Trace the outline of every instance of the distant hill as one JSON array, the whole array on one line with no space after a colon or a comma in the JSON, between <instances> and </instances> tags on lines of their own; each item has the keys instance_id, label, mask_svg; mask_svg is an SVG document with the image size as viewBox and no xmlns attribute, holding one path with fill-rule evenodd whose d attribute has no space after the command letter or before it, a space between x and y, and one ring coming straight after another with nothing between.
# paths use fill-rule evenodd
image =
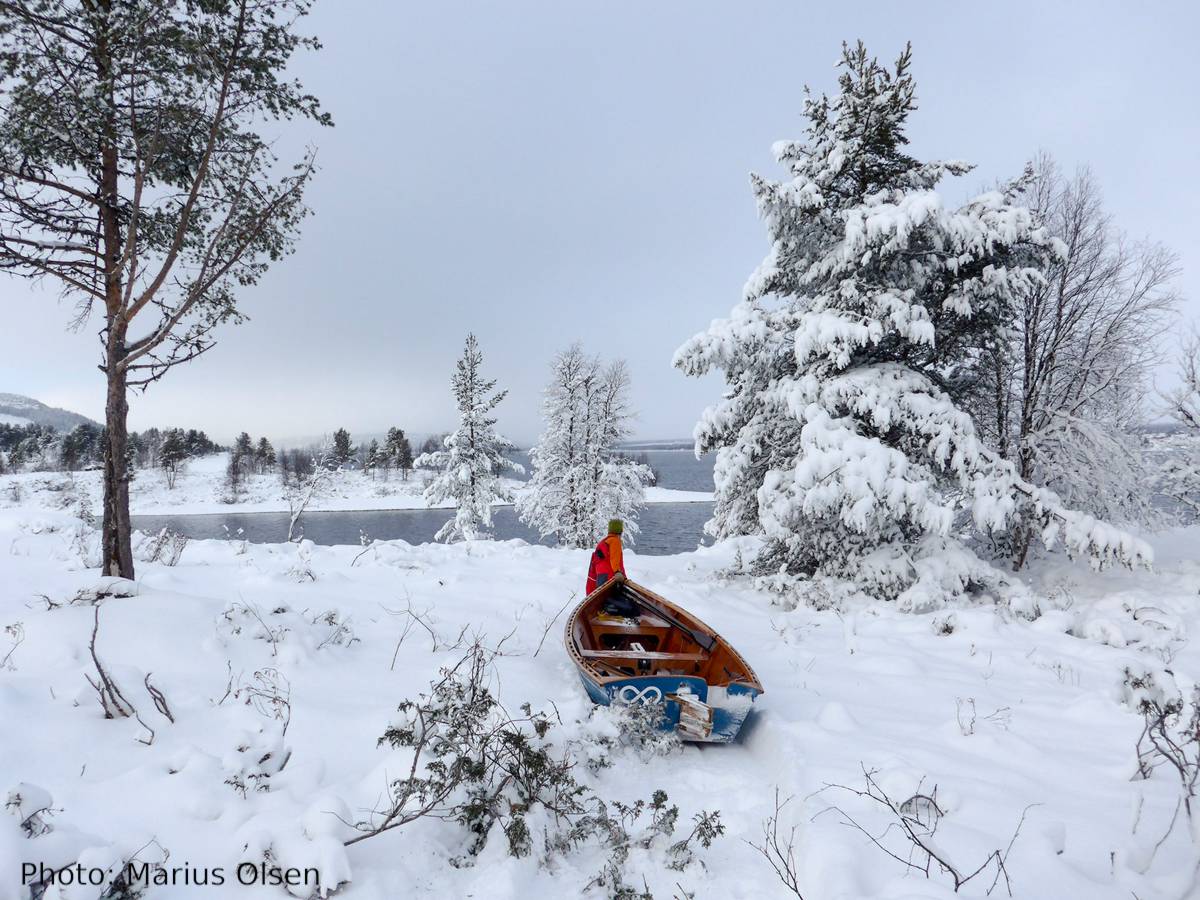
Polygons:
<instances>
[{"instance_id":1,"label":"distant hill","mask_svg":"<svg viewBox=\"0 0 1200 900\"><path fill-rule=\"evenodd\" d=\"M98 423L84 416L67 410L51 407L34 399L17 394L0 393L0 423L19 425L32 423L49 426L59 431L69 431L78 425L85 424L100 427Z\"/></svg>"}]
</instances>

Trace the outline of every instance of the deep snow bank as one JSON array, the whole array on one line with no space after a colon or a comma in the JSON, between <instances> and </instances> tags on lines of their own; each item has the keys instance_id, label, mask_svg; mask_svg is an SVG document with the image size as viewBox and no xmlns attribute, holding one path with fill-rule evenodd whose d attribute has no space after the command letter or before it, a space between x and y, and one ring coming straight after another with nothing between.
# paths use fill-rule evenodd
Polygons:
<instances>
[{"instance_id":1,"label":"deep snow bank","mask_svg":"<svg viewBox=\"0 0 1200 900\"><path fill-rule=\"evenodd\" d=\"M12 651L0 676L0 795L22 783L53 796L52 832L26 838L12 816L0 816L0 898L18 897L19 862L111 859L156 841L176 865L229 866L267 847L289 863L316 866L350 898L580 896L604 859L583 850L541 866L537 858L512 859L495 840L473 867L454 867L467 839L457 823L425 820L343 850L346 819L376 805L403 759L376 744L401 699L416 696L455 654L411 622L411 610L450 640L464 628L508 639L495 674L501 700L555 711L567 736L585 734L590 707L561 646L562 608L582 587L587 554L507 542L449 546L385 543L371 548L193 542L174 566L142 562L136 585L102 601L98 653L156 733L151 745L135 720L106 720L85 675L95 672L88 648L95 612L86 595L102 580L83 564L95 538L65 513L11 508L0 513L0 629L0 657ZM1040 574L1044 613L1032 623L986 607L907 616L884 604L864 603L843 612L780 609L745 582L717 577L736 555L732 543L673 557L628 557L630 575L687 607L727 636L755 667L767 690L739 745L694 747L643 762L631 754L588 780L603 796L630 801L664 788L687 819L701 808L719 809L728 830L704 855L707 867L670 871L649 855L638 864L655 896L790 897L752 847L779 791L785 828L794 827L802 889L810 900L954 896L951 881L935 869L928 879L883 854L843 813L879 837L890 822L872 802L826 785L863 786L863 766L897 799L937 787L938 845L959 867L970 868L1007 843L1026 814L1007 864L1015 896L1045 898L1180 897L1197 861L1195 846L1179 830L1146 862L1170 821L1178 791L1165 771L1148 781L1132 780L1141 717L1120 703L1121 672L1129 665L1170 666L1185 689L1197 672L1195 600L1200 566L1185 557L1199 534L1185 531L1159 541L1160 573L1097 575L1073 568L1047 568ZM286 680L291 703L286 766L271 778L269 791L240 791L235 783L272 745L262 710L226 699L230 687L264 671ZM174 725L157 714L143 686L147 674L170 703ZM147 897L225 896L218 888L154 888ZM282 897L281 887L238 888L237 896ZM991 873L965 887L960 896L984 896Z\"/></svg>"}]
</instances>

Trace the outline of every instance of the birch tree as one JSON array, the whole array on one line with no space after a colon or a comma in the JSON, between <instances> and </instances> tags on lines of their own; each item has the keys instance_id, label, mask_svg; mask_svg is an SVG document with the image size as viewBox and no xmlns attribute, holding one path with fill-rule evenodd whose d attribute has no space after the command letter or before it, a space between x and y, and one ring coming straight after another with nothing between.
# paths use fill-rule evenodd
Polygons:
<instances>
[{"instance_id":1,"label":"birch tree","mask_svg":"<svg viewBox=\"0 0 1200 900\"><path fill-rule=\"evenodd\" d=\"M626 535L637 534L637 512L644 503L644 489L653 477L648 467L620 454L617 447L629 437L633 413L629 404L630 378L623 360L605 366L599 358L587 355L578 343L555 357L543 401L545 428L532 452L533 473L528 490L520 496L517 505L521 518L544 537L553 535L565 546L588 547L603 534L606 522L616 517L626 521Z\"/></svg>"},{"instance_id":2,"label":"birch tree","mask_svg":"<svg viewBox=\"0 0 1200 900\"><path fill-rule=\"evenodd\" d=\"M1152 369L1161 361L1161 347L1178 298L1172 283L1178 271L1177 256L1161 244L1127 239L1104 208L1102 196L1093 174L1084 167L1068 178L1045 153L1036 161L1035 174L1020 198L1059 244L1060 252L1048 258L1044 278L1016 296L1013 325L983 357L979 396L971 405L982 434L1016 469L1023 480L1052 489L1068 506L1098 517L1124 521L1143 521L1151 514L1140 449L1131 428L1146 419ZM1030 521L1020 520L1006 545L1016 568L1022 567L1039 528Z\"/></svg>"}]
</instances>

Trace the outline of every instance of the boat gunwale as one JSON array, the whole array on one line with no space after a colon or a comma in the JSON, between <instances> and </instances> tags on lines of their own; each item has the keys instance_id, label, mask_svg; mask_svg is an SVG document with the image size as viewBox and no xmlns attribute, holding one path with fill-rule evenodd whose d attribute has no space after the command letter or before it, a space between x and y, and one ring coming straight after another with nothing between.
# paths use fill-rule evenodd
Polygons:
<instances>
[{"instance_id":1,"label":"boat gunwale","mask_svg":"<svg viewBox=\"0 0 1200 900\"><path fill-rule=\"evenodd\" d=\"M718 632L693 614L633 580L626 578L622 580L612 579L582 599L572 612L565 625L564 638L569 655L577 667L599 686L642 678L661 677L653 675L612 675L601 672L586 658L582 656L574 635L575 625L580 613L604 592L609 590L616 584L625 583L646 599L661 605L673 615L687 623L692 623L722 646L741 666L747 677L715 684L704 679L710 688L725 688L735 685L744 686L755 690L760 694L764 693L762 685L753 669L731 643Z\"/></svg>"}]
</instances>

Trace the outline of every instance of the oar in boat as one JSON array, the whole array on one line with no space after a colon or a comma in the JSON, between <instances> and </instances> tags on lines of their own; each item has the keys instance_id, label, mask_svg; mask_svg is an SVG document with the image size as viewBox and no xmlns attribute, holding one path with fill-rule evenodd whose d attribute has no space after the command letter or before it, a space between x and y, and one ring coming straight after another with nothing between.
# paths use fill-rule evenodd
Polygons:
<instances>
[{"instance_id":1,"label":"oar in boat","mask_svg":"<svg viewBox=\"0 0 1200 900\"><path fill-rule=\"evenodd\" d=\"M698 646L710 653L716 644L716 638L709 635L699 635L668 612L655 605L643 598L634 590L630 589L627 594L632 596L636 604L662 618L671 625L685 634Z\"/></svg>"}]
</instances>

